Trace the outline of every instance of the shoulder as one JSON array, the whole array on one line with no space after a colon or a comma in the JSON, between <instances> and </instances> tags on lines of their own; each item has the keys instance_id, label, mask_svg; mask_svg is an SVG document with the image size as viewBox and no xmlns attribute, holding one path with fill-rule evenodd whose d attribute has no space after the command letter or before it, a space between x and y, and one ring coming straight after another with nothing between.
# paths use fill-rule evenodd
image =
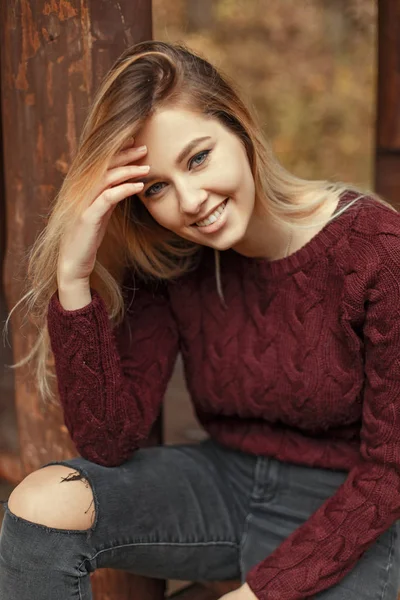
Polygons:
<instances>
[{"instance_id":1,"label":"shoulder","mask_svg":"<svg viewBox=\"0 0 400 600\"><path fill-rule=\"evenodd\" d=\"M371 196L362 196L357 200L353 206L356 207L357 214L354 220L352 229L355 234L366 237L381 237L392 236L400 240L400 213L392 207Z\"/></svg>"},{"instance_id":2,"label":"shoulder","mask_svg":"<svg viewBox=\"0 0 400 600\"><path fill-rule=\"evenodd\" d=\"M342 234L333 254L333 260L345 277L345 287L358 297L364 294L366 289L374 288L386 274L400 274L400 213L373 196L365 195L351 191L343 196L338 207L338 220L342 220L341 230Z\"/></svg>"},{"instance_id":3,"label":"shoulder","mask_svg":"<svg viewBox=\"0 0 400 600\"><path fill-rule=\"evenodd\" d=\"M367 261L370 267L374 265L383 264L387 261L397 263L400 267L400 213L389 205L372 196L349 195L341 206L349 205L345 212L349 211L350 230L348 232L347 246L351 254L356 254L362 263Z\"/></svg>"}]
</instances>

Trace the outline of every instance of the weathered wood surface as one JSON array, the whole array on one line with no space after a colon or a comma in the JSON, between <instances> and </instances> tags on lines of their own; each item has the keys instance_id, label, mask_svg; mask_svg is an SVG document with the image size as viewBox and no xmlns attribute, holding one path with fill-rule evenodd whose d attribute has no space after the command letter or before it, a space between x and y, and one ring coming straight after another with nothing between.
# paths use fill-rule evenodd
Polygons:
<instances>
[{"instance_id":1,"label":"weathered wood surface","mask_svg":"<svg viewBox=\"0 0 400 600\"><path fill-rule=\"evenodd\" d=\"M42 216L47 214L49 206L67 171L93 93L103 75L126 46L134 42L151 38L151 0L135 0L98 2L57 0L23 0L1 3L1 28L3 55L2 68L4 160L7 227L7 245L4 269L4 281L8 306L13 306L21 296L24 273L20 268L24 255L43 226ZM40 405L34 385L27 369L20 369L16 371L15 392L23 468L27 473L37 468L47 460L60 458L75 453L57 407L44 407ZM14 356L16 360L25 355L34 342L34 329L24 326L24 335L17 335L24 315L19 313L12 320Z\"/></svg>"},{"instance_id":2,"label":"weathered wood surface","mask_svg":"<svg viewBox=\"0 0 400 600\"><path fill-rule=\"evenodd\" d=\"M99 2L92 0L9 0L1 3L0 24L2 56L1 84L2 93L4 183L7 242L3 267L3 280L7 307L13 307L22 295L24 258L44 224L43 220L69 166L93 94L101 79L115 60L128 45L152 38L151 0L106 0ZM66 458L77 454L63 423L60 409L56 406L43 406L39 399L32 377L26 367L15 372L15 398L7 397L7 402L15 402L20 446L20 470L13 478L15 482L48 461ZM145 598L154 599L163 597L164 582L147 580L121 572L101 570L92 577L97 600ZM19 334L25 314L20 311L13 314L11 325L14 362L26 355L34 342L34 330L27 315L27 324ZM0 459L4 470L7 466L4 455Z\"/></svg>"},{"instance_id":3,"label":"weathered wood surface","mask_svg":"<svg viewBox=\"0 0 400 600\"><path fill-rule=\"evenodd\" d=\"M379 0L378 5L378 79L377 102L376 141L375 183L378 192L400 209L400 59L400 4L398 0Z\"/></svg>"},{"instance_id":4,"label":"weathered wood surface","mask_svg":"<svg viewBox=\"0 0 400 600\"><path fill-rule=\"evenodd\" d=\"M0 478L14 482L20 481L22 474L22 467L20 458L18 437L16 433L17 429L16 409L14 403L14 374L6 366L12 362L12 355L10 344L0 338L0 435ZM3 265L6 248L6 210L4 192L3 146L2 142L3 136L2 120L0 117L0 273L3 273ZM8 314L8 309L6 302L3 278L1 276L0 281L0 328L1 330ZM0 65L2 48L0 43ZM1 98L1 76L0 78L0 100Z\"/></svg>"},{"instance_id":5,"label":"weathered wood surface","mask_svg":"<svg viewBox=\"0 0 400 600\"><path fill-rule=\"evenodd\" d=\"M122 571L107 569L100 569L91 575L93 593L95 600L161 600L164 598L165 583L163 580L150 579L131 575Z\"/></svg>"}]
</instances>

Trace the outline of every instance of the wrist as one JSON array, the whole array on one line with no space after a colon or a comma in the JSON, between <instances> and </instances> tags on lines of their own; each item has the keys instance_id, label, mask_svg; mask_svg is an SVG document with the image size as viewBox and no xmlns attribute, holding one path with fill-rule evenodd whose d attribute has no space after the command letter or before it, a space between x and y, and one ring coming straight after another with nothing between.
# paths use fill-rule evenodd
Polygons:
<instances>
[{"instance_id":1,"label":"wrist","mask_svg":"<svg viewBox=\"0 0 400 600\"><path fill-rule=\"evenodd\" d=\"M70 282L60 279L58 286L58 298L61 305L65 310L76 310L84 307L91 303L92 299L89 280L69 281Z\"/></svg>"},{"instance_id":2,"label":"wrist","mask_svg":"<svg viewBox=\"0 0 400 600\"><path fill-rule=\"evenodd\" d=\"M71 290L85 290L90 289L90 278L78 279L71 279L65 276L61 275L57 275L57 285L59 289L68 291Z\"/></svg>"}]
</instances>

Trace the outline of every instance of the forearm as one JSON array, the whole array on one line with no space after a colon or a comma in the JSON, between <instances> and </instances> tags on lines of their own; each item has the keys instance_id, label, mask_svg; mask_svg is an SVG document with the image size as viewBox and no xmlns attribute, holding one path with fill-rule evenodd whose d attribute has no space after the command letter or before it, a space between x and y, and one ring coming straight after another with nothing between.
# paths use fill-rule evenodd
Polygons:
<instances>
[{"instance_id":1,"label":"forearm","mask_svg":"<svg viewBox=\"0 0 400 600\"><path fill-rule=\"evenodd\" d=\"M109 466L120 464L146 438L157 415L170 377L178 350L178 337L169 312L163 302L151 296L143 299L143 293L136 298L138 311L137 320L133 314L125 318L132 321L113 330L104 302L96 291L91 288L92 300L87 305L73 311L63 308L55 293L50 302L48 313L49 333L54 356L61 403L63 407L65 423L78 450L85 458Z\"/></svg>"}]
</instances>

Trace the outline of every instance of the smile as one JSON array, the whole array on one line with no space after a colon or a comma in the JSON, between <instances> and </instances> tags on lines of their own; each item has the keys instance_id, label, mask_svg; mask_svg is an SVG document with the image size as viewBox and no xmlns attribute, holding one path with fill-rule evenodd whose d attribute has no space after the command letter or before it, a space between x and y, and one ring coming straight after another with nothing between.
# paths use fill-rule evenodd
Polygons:
<instances>
[{"instance_id":1,"label":"smile","mask_svg":"<svg viewBox=\"0 0 400 600\"><path fill-rule=\"evenodd\" d=\"M197 222L196 221L195 226L200 227L205 227L210 225L214 223L218 220L225 209L228 199L225 199L223 203L217 207L217 209L210 215L205 219Z\"/></svg>"}]
</instances>

